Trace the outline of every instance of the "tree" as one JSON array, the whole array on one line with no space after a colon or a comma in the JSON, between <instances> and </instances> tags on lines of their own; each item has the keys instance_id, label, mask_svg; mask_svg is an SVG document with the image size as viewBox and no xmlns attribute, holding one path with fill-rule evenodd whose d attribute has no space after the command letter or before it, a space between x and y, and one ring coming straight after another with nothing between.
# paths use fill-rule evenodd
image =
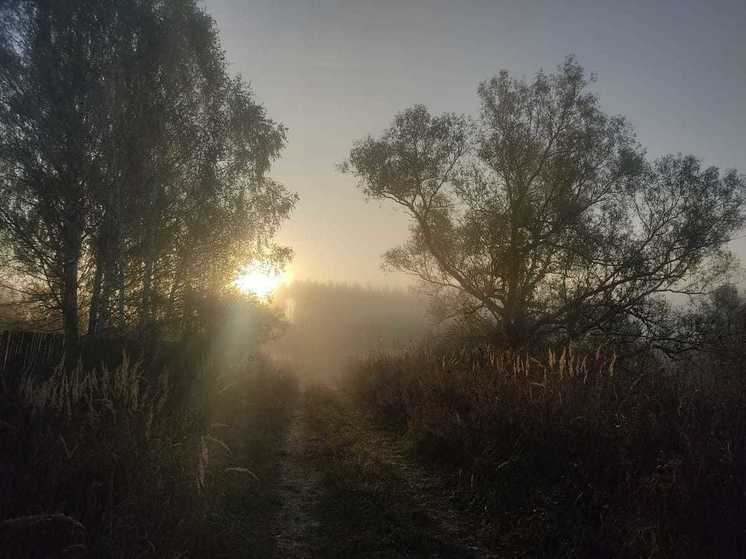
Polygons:
<instances>
[{"instance_id":1,"label":"tree","mask_svg":"<svg viewBox=\"0 0 746 559\"><path fill-rule=\"evenodd\" d=\"M99 31L106 28L108 3L79 2L74 10L59 2L40 2L33 4L15 1L4 9L16 11L3 13L4 28L0 69L0 163L2 171L0 221L14 248L17 264L24 273L42 283L48 290L49 302L62 313L65 336L72 355L79 332L79 309L80 267L85 236L90 216L93 184L98 180L101 140L98 130L102 84L93 78L100 72L101 52L95 48Z\"/></svg>"},{"instance_id":2,"label":"tree","mask_svg":"<svg viewBox=\"0 0 746 559\"><path fill-rule=\"evenodd\" d=\"M677 340L674 349L687 356L687 365L691 366L693 360L708 369L710 373L722 378L730 374L742 375L744 358L746 354L744 343L746 339L746 308L736 286L727 283L712 291L709 295L683 310L679 314L676 326L682 334L680 338L683 342Z\"/></svg>"},{"instance_id":3,"label":"tree","mask_svg":"<svg viewBox=\"0 0 746 559\"><path fill-rule=\"evenodd\" d=\"M261 256L284 262L291 252L272 243L274 232L293 207L296 197L266 175L285 144L285 128L271 120L243 81L228 74L213 20L192 0L77 0L66 2L47 0L10 0L0 7L0 230L13 248L13 266L44 296L50 310L62 314L68 347L73 349L85 317L90 335L113 328L149 334L154 328L177 334L185 326L191 292L219 294L248 259Z\"/></svg>"},{"instance_id":4,"label":"tree","mask_svg":"<svg viewBox=\"0 0 746 559\"><path fill-rule=\"evenodd\" d=\"M723 245L743 223L744 180L733 170L721 175L716 168L704 168L696 157L667 156L650 163L624 118L603 113L583 70L571 56L554 74L538 73L530 83L512 78L506 71L479 86L481 113L478 122L453 114L432 117L424 106L416 106L396 115L392 126L379 138L369 137L355 144L341 170L353 174L367 197L389 200L402 207L413 220L409 242L385 254L385 264L416 276L458 317L475 316L489 324L491 338L517 348L536 340L580 339L593 334L635 330L638 335L651 327L660 312L660 295L671 292L698 292L713 278L714 265L728 260Z\"/></svg>"}]
</instances>

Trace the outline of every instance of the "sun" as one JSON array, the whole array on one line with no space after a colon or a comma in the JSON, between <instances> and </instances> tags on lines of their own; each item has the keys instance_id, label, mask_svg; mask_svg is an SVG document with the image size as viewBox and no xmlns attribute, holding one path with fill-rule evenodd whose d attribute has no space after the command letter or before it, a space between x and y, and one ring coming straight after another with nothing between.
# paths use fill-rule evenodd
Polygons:
<instances>
[{"instance_id":1,"label":"sun","mask_svg":"<svg viewBox=\"0 0 746 559\"><path fill-rule=\"evenodd\" d=\"M261 299L266 299L282 284L288 280L288 274L267 263L261 262L252 262L243 268L233 283L235 287L244 293L253 295Z\"/></svg>"}]
</instances>

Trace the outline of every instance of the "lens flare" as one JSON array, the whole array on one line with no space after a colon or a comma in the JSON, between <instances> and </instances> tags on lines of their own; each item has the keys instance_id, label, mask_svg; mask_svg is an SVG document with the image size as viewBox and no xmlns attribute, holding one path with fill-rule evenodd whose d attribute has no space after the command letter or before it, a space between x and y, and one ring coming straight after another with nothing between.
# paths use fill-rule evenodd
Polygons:
<instances>
[{"instance_id":1,"label":"lens flare","mask_svg":"<svg viewBox=\"0 0 746 559\"><path fill-rule=\"evenodd\" d=\"M261 299L266 299L282 284L287 281L288 277L286 272L279 270L270 264L261 262L253 262L244 267L238 276L234 281L234 286L244 293L253 295Z\"/></svg>"}]
</instances>

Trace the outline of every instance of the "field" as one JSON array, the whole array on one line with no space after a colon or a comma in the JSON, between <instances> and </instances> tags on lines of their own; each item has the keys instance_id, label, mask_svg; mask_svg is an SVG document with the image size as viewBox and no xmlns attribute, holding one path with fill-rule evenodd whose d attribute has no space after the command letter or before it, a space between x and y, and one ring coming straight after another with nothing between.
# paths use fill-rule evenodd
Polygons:
<instances>
[{"instance_id":1,"label":"field","mask_svg":"<svg viewBox=\"0 0 746 559\"><path fill-rule=\"evenodd\" d=\"M462 509L482 519L474 529L491 548L502 550L501 556L554 557L740 557L746 552L744 473L746 469L746 384L743 379L689 380L684 371L672 376L641 357L622 362L601 351L584 355L567 349L534 358L492 351L463 352L447 355L425 353L375 357L361 364L349 383L352 394L382 427L408 441L417 459L446 479Z\"/></svg>"},{"instance_id":2,"label":"field","mask_svg":"<svg viewBox=\"0 0 746 559\"><path fill-rule=\"evenodd\" d=\"M378 353L358 362L337 386L308 386L302 391L293 375L256 356L224 371L202 360L176 371L166 357L125 358L116 366L90 370L53 368L47 377L30 367L18 375L3 370L2 427L2 550L10 557L46 557L62 551L73 557L739 557L745 552L746 382L730 377L707 383L653 368L651 359L620 360L601 350L585 354L566 349L532 357L483 349L455 352ZM46 341L29 345L38 353Z\"/></svg>"},{"instance_id":3,"label":"field","mask_svg":"<svg viewBox=\"0 0 746 559\"><path fill-rule=\"evenodd\" d=\"M258 358L218 374L208 363L166 362L146 357L146 362L126 357L113 369L104 365L94 370L54 368L46 379L38 369L3 370L0 398L1 474L0 527L3 557L47 557L63 551L72 557L252 557L273 547L271 532L263 529L277 504L272 496L276 441L282 438L297 389L294 378Z\"/></svg>"}]
</instances>

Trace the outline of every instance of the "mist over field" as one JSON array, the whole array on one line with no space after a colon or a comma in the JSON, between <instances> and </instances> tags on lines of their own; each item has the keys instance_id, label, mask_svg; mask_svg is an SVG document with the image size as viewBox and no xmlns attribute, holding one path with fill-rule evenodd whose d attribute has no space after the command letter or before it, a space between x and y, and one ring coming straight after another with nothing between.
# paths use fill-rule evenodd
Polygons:
<instances>
[{"instance_id":1,"label":"mist over field","mask_svg":"<svg viewBox=\"0 0 746 559\"><path fill-rule=\"evenodd\" d=\"M433 328L433 320L428 314L428 304L424 297L403 289L384 289L354 285L303 281L292 283L277 290L271 302L284 313L287 323L277 338L268 342L266 348L270 355L299 373L304 382L329 384L338 379L355 361L377 353L398 352L419 347Z\"/></svg>"}]
</instances>

